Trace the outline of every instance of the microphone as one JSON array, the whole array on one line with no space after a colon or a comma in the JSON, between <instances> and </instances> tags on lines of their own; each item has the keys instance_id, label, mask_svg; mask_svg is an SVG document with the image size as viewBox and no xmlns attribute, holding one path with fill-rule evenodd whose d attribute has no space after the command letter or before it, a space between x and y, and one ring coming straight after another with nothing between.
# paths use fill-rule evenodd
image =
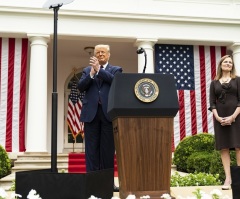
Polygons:
<instances>
[{"instance_id":1,"label":"microphone","mask_svg":"<svg viewBox=\"0 0 240 199\"><path fill-rule=\"evenodd\" d=\"M147 55L145 49L141 48L140 48L136 51L137 54L141 54L144 53L145 58L145 62L143 70L143 73L145 73L147 61Z\"/></svg>"},{"instance_id":2,"label":"microphone","mask_svg":"<svg viewBox=\"0 0 240 199\"><path fill-rule=\"evenodd\" d=\"M141 54L146 51L142 48L140 48L136 51L137 54Z\"/></svg>"}]
</instances>

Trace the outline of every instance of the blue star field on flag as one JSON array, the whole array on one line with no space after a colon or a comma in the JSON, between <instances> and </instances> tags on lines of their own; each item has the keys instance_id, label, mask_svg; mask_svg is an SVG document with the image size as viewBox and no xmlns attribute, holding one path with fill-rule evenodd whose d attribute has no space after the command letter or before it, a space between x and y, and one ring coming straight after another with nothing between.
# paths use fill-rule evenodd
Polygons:
<instances>
[{"instance_id":1,"label":"blue star field on flag","mask_svg":"<svg viewBox=\"0 0 240 199\"><path fill-rule=\"evenodd\" d=\"M194 65L193 50L193 46L185 45L160 45L155 49L156 51L156 71L157 73L166 74L173 74L176 81L176 86L178 90L193 90L195 89L194 82Z\"/></svg>"}]
</instances>

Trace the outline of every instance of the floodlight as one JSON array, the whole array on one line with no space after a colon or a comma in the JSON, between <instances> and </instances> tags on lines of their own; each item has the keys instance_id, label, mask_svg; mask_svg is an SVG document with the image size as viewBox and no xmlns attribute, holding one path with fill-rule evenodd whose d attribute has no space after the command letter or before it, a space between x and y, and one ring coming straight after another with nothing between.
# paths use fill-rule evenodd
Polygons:
<instances>
[{"instance_id":1,"label":"floodlight","mask_svg":"<svg viewBox=\"0 0 240 199\"><path fill-rule=\"evenodd\" d=\"M70 3L74 1L75 0L47 0L43 6L43 8L47 8L62 7L60 6L65 5Z\"/></svg>"}]
</instances>

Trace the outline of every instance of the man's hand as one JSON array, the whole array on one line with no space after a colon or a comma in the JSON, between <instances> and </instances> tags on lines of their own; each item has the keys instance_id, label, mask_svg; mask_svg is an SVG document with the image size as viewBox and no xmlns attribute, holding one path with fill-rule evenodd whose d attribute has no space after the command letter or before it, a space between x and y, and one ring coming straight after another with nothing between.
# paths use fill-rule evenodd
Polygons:
<instances>
[{"instance_id":1,"label":"man's hand","mask_svg":"<svg viewBox=\"0 0 240 199\"><path fill-rule=\"evenodd\" d=\"M95 74L100 70L100 66L99 62L97 58L93 56L94 57L90 57L90 63L89 64L93 67L91 68L95 71L94 75ZM92 73L92 70L91 71Z\"/></svg>"}]
</instances>

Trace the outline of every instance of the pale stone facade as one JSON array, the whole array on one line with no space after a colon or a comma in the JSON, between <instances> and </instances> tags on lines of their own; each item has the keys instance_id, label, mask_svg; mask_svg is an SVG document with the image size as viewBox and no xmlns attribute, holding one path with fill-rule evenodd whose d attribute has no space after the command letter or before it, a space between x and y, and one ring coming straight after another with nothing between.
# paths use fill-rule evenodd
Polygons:
<instances>
[{"instance_id":1,"label":"pale stone facade","mask_svg":"<svg viewBox=\"0 0 240 199\"><path fill-rule=\"evenodd\" d=\"M148 59L146 73L154 73L154 51L153 47L155 43L176 44L227 46L228 50L233 53L235 63L239 75L240 71L240 0L127 0L119 1L101 0L103 1L93 0L84 1L76 0L70 4L60 7L58 21L58 61L57 80L58 102L58 144L57 149L58 153L71 149L71 145L66 143L66 114L67 96L69 92L67 85L73 74L73 68L79 73L88 63L89 55L83 49L88 46L93 46L100 43L111 44L111 63L122 66L124 71L128 73L141 73L144 62L144 56L135 54L138 48L143 47L146 51ZM28 38L30 43L28 66L28 88L26 130L26 152L51 152L51 114L53 71L52 73L53 21L53 10L42 8L45 1L39 0L0 0L0 37L13 37ZM36 111L35 102L39 105ZM81 149L81 144L75 146Z\"/></svg>"}]
</instances>

